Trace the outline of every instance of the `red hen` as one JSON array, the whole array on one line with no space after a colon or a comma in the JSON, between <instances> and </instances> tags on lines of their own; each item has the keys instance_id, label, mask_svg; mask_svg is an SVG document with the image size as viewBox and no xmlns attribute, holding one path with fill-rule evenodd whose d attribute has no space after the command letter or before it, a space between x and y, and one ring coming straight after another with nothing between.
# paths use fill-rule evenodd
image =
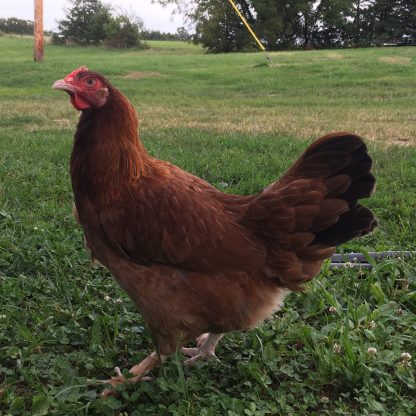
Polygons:
<instances>
[{"instance_id":1,"label":"red hen","mask_svg":"<svg viewBox=\"0 0 416 416\"><path fill-rule=\"evenodd\" d=\"M70 167L76 209L91 255L108 268L142 313L155 342L155 352L129 371L134 375L129 381L137 381L162 360L179 349L190 357L188 363L214 355L215 346L224 332L253 328L280 308L284 297L291 291L302 290L302 284L312 279L319 271L323 261L333 254L337 245L372 232L377 224L372 211L356 203L359 199L369 197L374 190L375 180L370 171L372 163L362 139L350 133L334 133L321 138L310 146L288 172L257 195L241 196L225 194L201 179L167 162L148 156L137 135L138 122L135 111L129 101L101 75L82 67L54 83L53 88L69 93L73 106L82 112L75 135ZM117 375L107 381L114 386L125 380L117 367ZM192 338L198 338L197 348L185 348L184 344Z\"/></svg>"}]
</instances>

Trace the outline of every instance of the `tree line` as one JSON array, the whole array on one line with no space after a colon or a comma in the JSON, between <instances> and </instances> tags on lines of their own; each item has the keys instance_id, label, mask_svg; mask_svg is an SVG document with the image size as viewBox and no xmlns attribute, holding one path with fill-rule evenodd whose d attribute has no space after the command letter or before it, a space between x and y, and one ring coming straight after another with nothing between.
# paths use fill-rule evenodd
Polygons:
<instances>
[{"instance_id":1,"label":"tree line","mask_svg":"<svg viewBox=\"0 0 416 416\"><path fill-rule=\"evenodd\" d=\"M166 33L154 30L149 31L144 28L142 20L136 16L126 13L115 14L110 6L98 0L71 0L65 11L65 18L58 22L58 32L45 31L45 35L51 36L52 42L56 44L73 43L81 45L103 45L116 48L141 47L146 47L144 40L179 40L186 41L192 38L184 28L179 28L176 33ZM33 35L34 29L34 22L29 20L14 18L0 18L0 33L9 33L27 35Z\"/></svg>"},{"instance_id":2,"label":"tree line","mask_svg":"<svg viewBox=\"0 0 416 416\"><path fill-rule=\"evenodd\" d=\"M108 47L125 48L132 47L141 48L145 48L146 44L142 41L151 40L189 40L190 36L184 28L179 28L175 34L165 33L158 31L149 31L145 29L142 19L135 15L127 12L115 13L111 6L99 0L69 0L70 6L65 9L66 17L58 22L58 31L53 35L52 39L54 43L71 42L82 45L95 45L102 44Z\"/></svg>"},{"instance_id":3,"label":"tree line","mask_svg":"<svg viewBox=\"0 0 416 416\"><path fill-rule=\"evenodd\" d=\"M21 35L29 34L33 34L34 30L34 22L30 20L19 19L14 17L9 18L0 18L0 33L6 33L23 34Z\"/></svg>"},{"instance_id":4,"label":"tree line","mask_svg":"<svg viewBox=\"0 0 416 416\"><path fill-rule=\"evenodd\" d=\"M396 40L416 43L416 0L410 0L271 0L234 0L240 11L269 50L277 50L282 49L374 46ZM194 28L194 34L189 34L183 26L174 34L145 30L142 20L136 16L126 13L114 13L112 8L99 0L70 0L69 5L65 11L66 17L58 22L58 31L52 34L52 41L57 44L70 42L83 45L104 45L110 47L124 48L129 47L146 47L145 40L191 40L214 52L225 52L251 50L257 47L247 30L227 0L156 0L162 4L175 3ZM0 32L26 34L33 34L33 21L10 18L0 20Z\"/></svg>"},{"instance_id":5,"label":"tree line","mask_svg":"<svg viewBox=\"0 0 416 416\"><path fill-rule=\"evenodd\" d=\"M313 48L373 46L395 39L405 39L416 38L416 0L311 0L235 0L237 7L269 50L297 48ZM194 7L189 7L189 2L182 0L158 0L160 4L176 3L195 28L194 41L200 43L209 50L217 52L238 51L252 49L256 47L248 32L227 0L194 0Z\"/></svg>"}]
</instances>

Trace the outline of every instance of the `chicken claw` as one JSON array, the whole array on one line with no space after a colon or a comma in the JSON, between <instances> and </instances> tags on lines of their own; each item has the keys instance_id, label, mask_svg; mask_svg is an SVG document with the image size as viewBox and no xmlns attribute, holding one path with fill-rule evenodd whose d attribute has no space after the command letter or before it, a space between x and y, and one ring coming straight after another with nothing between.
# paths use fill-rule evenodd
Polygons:
<instances>
[{"instance_id":1,"label":"chicken claw","mask_svg":"<svg viewBox=\"0 0 416 416\"><path fill-rule=\"evenodd\" d=\"M102 380L101 383L110 384L115 387L126 382L135 383L139 381L147 381L152 380L152 377L146 376L144 375L158 365L165 358L160 356L155 352L154 352L138 364L132 367L129 371L134 377L127 378L123 375L119 367L115 367L114 371L116 375L107 380ZM119 393L115 390L111 389L105 389L101 394L102 397L116 396Z\"/></svg>"},{"instance_id":2,"label":"chicken claw","mask_svg":"<svg viewBox=\"0 0 416 416\"><path fill-rule=\"evenodd\" d=\"M183 347L181 350L182 353L192 358L190 358L185 361L185 365L189 366L195 364L197 361L210 359L212 358L216 358L215 350L216 346L223 335L224 334L220 334L206 333L197 338L197 348L189 348Z\"/></svg>"},{"instance_id":3,"label":"chicken claw","mask_svg":"<svg viewBox=\"0 0 416 416\"><path fill-rule=\"evenodd\" d=\"M199 352L190 358L184 361L186 366L190 366L201 360L206 361L210 359L214 359L218 361L220 361L219 360L215 354L215 352L207 352L199 351Z\"/></svg>"}]
</instances>

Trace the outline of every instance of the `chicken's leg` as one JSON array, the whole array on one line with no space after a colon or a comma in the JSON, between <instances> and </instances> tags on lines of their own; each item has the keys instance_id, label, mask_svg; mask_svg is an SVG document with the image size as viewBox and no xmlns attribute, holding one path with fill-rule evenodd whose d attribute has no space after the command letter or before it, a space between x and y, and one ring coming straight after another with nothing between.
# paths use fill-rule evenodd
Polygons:
<instances>
[{"instance_id":1,"label":"chicken's leg","mask_svg":"<svg viewBox=\"0 0 416 416\"><path fill-rule=\"evenodd\" d=\"M202 359L216 358L215 351L216 346L223 335L223 334L206 333L197 338L197 348L187 348L185 347L181 349L181 352L186 355L192 357L185 361L185 365L190 365Z\"/></svg>"},{"instance_id":2,"label":"chicken's leg","mask_svg":"<svg viewBox=\"0 0 416 416\"><path fill-rule=\"evenodd\" d=\"M166 357L159 355L155 352L154 352L138 364L132 367L129 371L134 377L127 378L123 375L119 367L115 367L116 376L111 377L111 379L102 381L106 384L110 384L114 387L121 384L126 382L130 382L134 383L139 381L150 380L150 377L144 377L146 373L147 373L162 362ZM100 394L104 397L117 394L114 390L110 389L106 389Z\"/></svg>"}]
</instances>

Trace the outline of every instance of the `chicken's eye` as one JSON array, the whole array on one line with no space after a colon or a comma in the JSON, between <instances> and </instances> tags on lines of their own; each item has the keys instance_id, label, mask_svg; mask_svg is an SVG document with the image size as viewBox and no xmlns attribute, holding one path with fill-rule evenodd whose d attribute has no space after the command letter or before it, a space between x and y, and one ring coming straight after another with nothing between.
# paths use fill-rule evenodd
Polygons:
<instances>
[{"instance_id":1,"label":"chicken's eye","mask_svg":"<svg viewBox=\"0 0 416 416\"><path fill-rule=\"evenodd\" d=\"M88 78L86 81L86 85L90 87L94 86L96 83L95 79L93 78Z\"/></svg>"}]
</instances>

